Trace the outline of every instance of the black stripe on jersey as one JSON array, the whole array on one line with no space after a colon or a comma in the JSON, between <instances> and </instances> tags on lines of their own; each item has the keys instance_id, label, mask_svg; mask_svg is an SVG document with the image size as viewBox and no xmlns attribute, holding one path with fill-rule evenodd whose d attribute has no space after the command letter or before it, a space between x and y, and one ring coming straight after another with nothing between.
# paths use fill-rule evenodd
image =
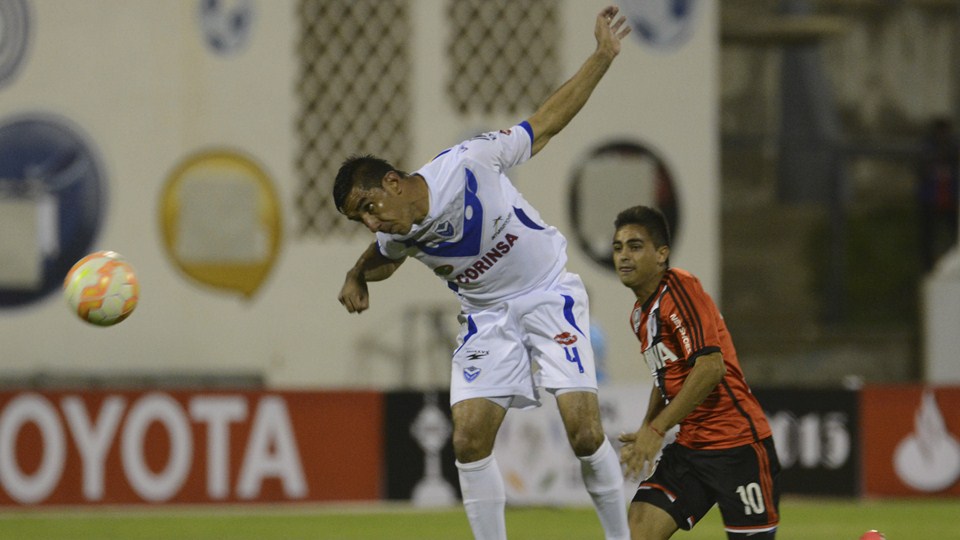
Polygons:
<instances>
[{"instance_id":1,"label":"black stripe on jersey","mask_svg":"<svg viewBox=\"0 0 960 540\"><path fill-rule=\"evenodd\" d=\"M687 323L692 345L691 352L698 352L704 345L704 340L701 320L698 312L695 310L688 294L674 274L670 273L668 279L669 288L668 292L673 296L674 300L684 319Z\"/></svg>"},{"instance_id":2,"label":"black stripe on jersey","mask_svg":"<svg viewBox=\"0 0 960 540\"><path fill-rule=\"evenodd\" d=\"M673 281L675 281L675 285L674 289L677 290L678 294L682 295L688 305L690 310L696 316L696 325L694 329L696 332L698 341L696 350L705 347L705 339L702 320L701 319L699 311L695 309L694 304L689 293L680 280L676 275L673 275Z\"/></svg>"},{"instance_id":3,"label":"black stripe on jersey","mask_svg":"<svg viewBox=\"0 0 960 540\"><path fill-rule=\"evenodd\" d=\"M747 421L755 443L760 441L753 420L744 410L739 402L736 398L725 377L721 382L727 394L730 398L734 406L737 410Z\"/></svg>"},{"instance_id":4,"label":"black stripe on jersey","mask_svg":"<svg viewBox=\"0 0 960 540\"><path fill-rule=\"evenodd\" d=\"M687 365L692 368L695 364L698 358L712 353L721 353L722 351L719 346L708 346L692 354L687 360Z\"/></svg>"}]
</instances>

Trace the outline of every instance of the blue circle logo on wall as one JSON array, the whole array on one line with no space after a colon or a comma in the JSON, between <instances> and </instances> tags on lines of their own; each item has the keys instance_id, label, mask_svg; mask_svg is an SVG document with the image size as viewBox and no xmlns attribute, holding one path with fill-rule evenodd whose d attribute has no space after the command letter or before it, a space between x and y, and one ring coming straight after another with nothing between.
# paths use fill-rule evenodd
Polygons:
<instances>
[{"instance_id":1,"label":"blue circle logo on wall","mask_svg":"<svg viewBox=\"0 0 960 540\"><path fill-rule=\"evenodd\" d=\"M0 268L0 308L29 304L39 300L61 287L62 281L73 264L90 251L105 212L106 186L102 168L88 138L69 122L61 118L44 114L29 114L0 123L0 255L4 261Z\"/></svg>"},{"instance_id":2,"label":"blue circle logo on wall","mask_svg":"<svg viewBox=\"0 0 960 540\"><path fill-rule=\"evenodd\" d=\"M254 20L254 9L252 0L199 0L199 18L201 29L206 43L215 52L222 55L229 55L234 54L242 50L249 40Z\"/></svg>"},{"instance_id":3,"label":"blue circle logo on wall","mask_svg":"<svg viewBox=\"0 0 960 540\"><path fill-rule=\"evenodd\" d=\"M14 78L23 62L29 39L30 30L29 23L29 11L25 0L0 0L0 89Z\"/></svg>"},{"instance_id":4,"label":"blue circle logo on wall","mask_svg":"<svg viewBox=\"0 0 960 540\"><path fill-rule=\"evenodd\" d=\"M692 35L694 30L695 16L697 11L699 0L623 0L621 4L624 14L627 18L635 36L643 44L650 45L656 48L667 49L676 48L687 42Z\"/></svg>"}]
</instances>

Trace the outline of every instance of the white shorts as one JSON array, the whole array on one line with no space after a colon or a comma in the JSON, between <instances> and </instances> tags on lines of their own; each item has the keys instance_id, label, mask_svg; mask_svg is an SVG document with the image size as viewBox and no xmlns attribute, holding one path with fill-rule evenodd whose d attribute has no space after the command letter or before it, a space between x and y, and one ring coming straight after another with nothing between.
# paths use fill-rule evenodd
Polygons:
<instances>
[{"instance_id":1,"label":"white shorts","mask_svg":"<svg viewBox=\"0 0 960 540\"><path fill-rule=\"evenodd\" d=\"M453 356L450 391L452 404L471 398L511 398L510 407L525 408L540 406L538 387L553 391L566 389L597 390L594 356L590 340L589 304L584 286L579 276L564 271L550 287L512 299L473 314L460 314L461 328L456 349Z\"/></svg>"}]
</instances>

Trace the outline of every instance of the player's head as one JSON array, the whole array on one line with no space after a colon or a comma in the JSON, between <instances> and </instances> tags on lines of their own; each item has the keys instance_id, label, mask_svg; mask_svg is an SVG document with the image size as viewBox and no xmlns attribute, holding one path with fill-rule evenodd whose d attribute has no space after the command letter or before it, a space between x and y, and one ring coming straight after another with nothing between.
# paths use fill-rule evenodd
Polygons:
<instances>
[{"instance_id":1,"label":"player's head","mask_svg":"<svg viewBox=\"0 0 960 540\"><path fill-rule=\"evenodd\" d=\"M425 216L425 210L418 205L418 195L416 186L407 184L408 174L398 170L385 160L369 155L349 157L338 170L333 190L334 202L339 212L354 221L362 222L371 232L381 232L389 234L405 234Z\"/></svg>"},{"instance_id":2,"label":"player's head","mask_svg":"<svg viewBox=\"0 0 960 540\"><path fill-rule=\"evenodd\" d=\"M671 236L668 223L663 213L656 208L639 205L628 208L620 212L615 219L615 231L627 225L637 225L646 229L650 237L654 242L656 247L667 246L671 245Z\"/></svg>"},{"instance_id":3,"label":"player's head","mask_svg":"<svg viewBox=\"0 0 960 540\"><path fill-rule=\"evenodd\" d=\"M613 240L613 263L622 283L636 292L652 293L651 287L655 287L659 281L661 273L669 267L670 241L670 232L664 215L657 209L644 206L635 206L620 212L615 220L615 232Z\"/></svg>"},{"instance_id":4,"label":"player's head","mask_svg":"<svg viewBox=\"0 0 960 540\"><path fill-rule=\"evenodd\" d=\"M337 174L333 191L334 202L338 211L344 214L344 205L349 194L355 188L367 191L382 187L382 181L385 175L395 169L389 162L371 155L355 155L347 158L342 164Z\"/></svg>"}]
</instances>

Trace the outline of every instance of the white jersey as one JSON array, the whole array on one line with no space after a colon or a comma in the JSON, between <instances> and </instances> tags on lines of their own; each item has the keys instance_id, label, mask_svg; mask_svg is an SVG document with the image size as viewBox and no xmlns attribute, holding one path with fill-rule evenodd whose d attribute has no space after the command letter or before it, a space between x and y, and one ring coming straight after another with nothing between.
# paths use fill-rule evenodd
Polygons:
<instances>
[{"instance_id":1,"label":"white jersey","mask_svg":"<svg viewBox=\"0 0 960 540\"><path fill-rule=\"evenodd\" d=\"M566 239L557 229L544 223L539 214L522 196L505 174L506 170L527 160L531 154L533 134L528 122L523 122L512 129L482 134L444 151L415 173L424 178L429 190L429 211L424 220L405 235L377 234L378 247L384 256L395 260L409 255L426 264L459 295L465 311L471 312L549 285L560 275L566 263Z\"/></svg>"}]
</instances>

